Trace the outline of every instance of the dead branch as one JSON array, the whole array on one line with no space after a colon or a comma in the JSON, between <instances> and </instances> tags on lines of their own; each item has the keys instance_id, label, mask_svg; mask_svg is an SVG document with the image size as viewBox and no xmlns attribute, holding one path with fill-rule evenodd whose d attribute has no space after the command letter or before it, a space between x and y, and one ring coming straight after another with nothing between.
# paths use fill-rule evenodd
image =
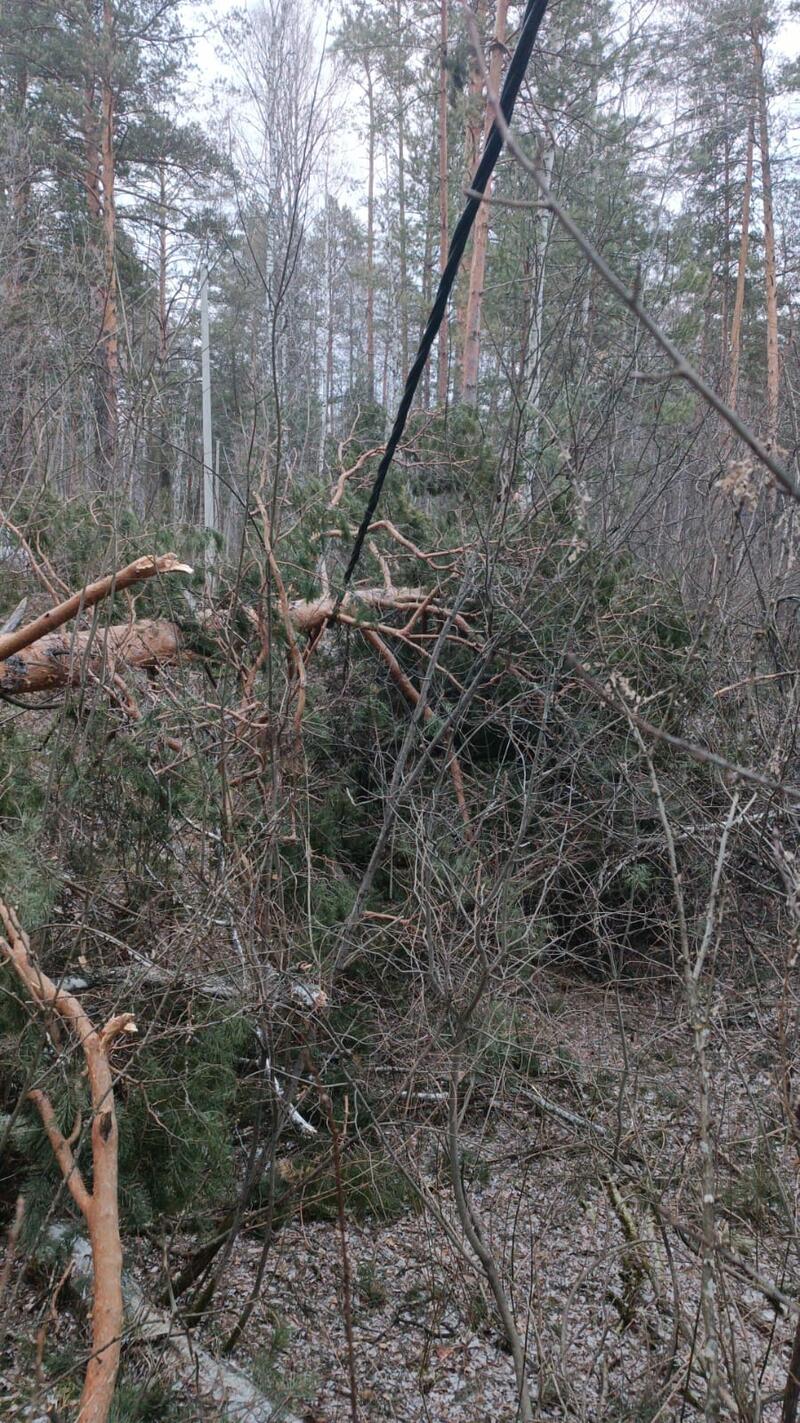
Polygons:
<instances>
[{"instance_id":1,"label":"dead branch","mask_svg":"<svg viewBox=\"0 0 800 1423\"><path fill-rule=\"evenodd\" d=\"M169 553L158 556L146 556L84 588L25 626L0 638L0 663L28 647L115 591L119 591L154 576L176 572L192 572L191 566L179 562L175 554Z\"/></svg>"},{"instance_id":2,"label":"dead branch","mask_svg":"<svg viewBox=\"0 0 800 1423\"><path fill-rule=\"evenodd\" d=\"M113 1040L122 1033L136 1033L131 1013L117 1014L99 1034L78 999L55 984L31 959L30 943L13 910L0 899L0 952L13 968L24 988L39 1006L59 1016L74 1032L84 1052L92 1106L91 1136L93 1183L90 1193L74 1161L71 1142L60 1133L50 1101L45 1094L37 1089L28 1094L39 1112L64 1179L87 1224L91 1245L93 1275L92 1352L87 1365L78 1419L80 1423L106 1423L113 1396L119 1364L123 1316L121 1279L122 1257L118 1208L118 1137L111 1072L108 1053Z\"/></svg>"},{"instance_id":3,"label":"dead branch","mask_svg":"<svg viewBox=\"0 0 800 1423\"><path fill-rule=\"evenodd\" d=\"M383 660L388 669L393 680L411 705L416 708L420 700L420 693L403 671L397 659L380 637L372 629L362 628L362 635ZM470 827L470 817L465 795L461 767L456 753L452 752L448 761L448 765L456 797L465 827ZM421 712L427 723L433 718L433 711L427 703Z\"/></svg>"}]
</instances>

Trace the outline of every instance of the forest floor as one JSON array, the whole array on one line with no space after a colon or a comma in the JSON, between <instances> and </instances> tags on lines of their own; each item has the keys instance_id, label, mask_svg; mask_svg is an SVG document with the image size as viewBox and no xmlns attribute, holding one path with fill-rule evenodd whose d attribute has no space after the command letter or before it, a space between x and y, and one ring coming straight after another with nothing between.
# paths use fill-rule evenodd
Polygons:
<instances>
[{"instance_id":1,"label":"forest floor","mask_svg":"<svg viewBox=\"0 0 800 1423\"><path fill-rule=\"evenodd\" d=\"M666 1229L646 1201L653 1199L691 1232L700 1226L700 1177L692 1035L681 1000L640 987L634 994L560 981L545 991L530 1019L539 1047L535 1078L498 1074L497 1093L479 1092L465 1119L462 1138L470 1193L495 1258L512 1286L516 1317L527 1337L538 1417L621 1420L688 1419L700 1414L683 1397L687 1362L698 1344L700 1262L697 1236ZM730 1256L721 1277L723 1416L752 1417L752 1397L758 1394L765 1419L779 1416L795 1321L769 1301L755 1276L797 1298L800 1270L793 1242L798 1178L775 1088L775 1046L780 1029L774 984L719 992L712 1034L719 1236ZM517 1417L514 1371L482 1278L427 1211L384 1224L364 1222L347 1228L347 1252L353 1280L353 1339L359 1418L417 1423L509 1423ZM284 1389L291 1412L312 1423L332 1423L351 1418L343 1306L341 1241L335 1222L294 1223L281 1230L249 1335L274 1391ZM409 1098L393 1125L395 1144L462 1241L445 1164L444 1106L413 1115ZM260 1242L244 1238L227 1277L213 1333L229 1326L250 1287L261 1251ZM538 1105L536 1095L593 1125L583 1130Z\"/></svg>"},{"instance_id":2,"label":"forest floor","mask_svg":"<svg viewBox=\"0 0 800 1423\"><path fill-rule=\"evenodd\" d=\"M464 1180L504 1279L510 1283L516 1318L526 1338L537 1419L573 1418L621 1423L702 1417L702 1380L694 1369L690 1402L685 1399L686 1364L699 1356L699 1159L692 1035L681 998L641 984L625 992L542 974L528 997L513 1006L517 1034L524 1019L537 1049L521 1071L499 1066L495 1083L484 1069L463 1120ZM385 1114L387 1141L428 1191L429 1208L387 1220L349 1220L345 1236L352 1281L354 1366L361 1423L511 1423L517 1416L514 1370L484 1279L463 1241L445 1161L445 1105L417 1095L443 1084L421 1080ZM718 1230L724 1253L719 1283L724 1417L778 1418L795 1320L766 1297L765 1281L796 1299L800 1286L794 1231L798 1182L776 1086L780 983L775 980L717 993L711 1039L718 1184ZM337 1221L295 1217L277 1232L239 1362L270 1398L285 1401L276 1417L318 1423L352 1420L343 1301L342 1247ZM241 1236L200 1338L212 1350L231 1328L253 1284L263 1248L260 1237ZM162 1281L160 1251L145 1244L127 1264L153 1295ZM160 1370L155 1350L134 1345L127 1377ZM64 1308L52 1324L53 1341L66 1350L77 1326ZM176 1416L185 1421L220 1416L185 1397ZM669 1214L682 1223L682 1235L668 1224Z\"/></svg>"}]
</instances>

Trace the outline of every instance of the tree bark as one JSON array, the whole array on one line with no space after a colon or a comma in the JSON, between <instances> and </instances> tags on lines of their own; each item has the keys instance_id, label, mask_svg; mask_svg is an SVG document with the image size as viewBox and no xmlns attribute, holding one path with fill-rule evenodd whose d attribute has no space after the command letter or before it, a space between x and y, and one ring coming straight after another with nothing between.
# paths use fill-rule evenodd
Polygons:
<instances>
[{"instance_id":1,"label":"tree bark","mask_svg":"<svg viewBox=\"0 0 800 1423\"><path fill-rule=\"evenodd\" d=\"M168 517L171 512L172 500L169 436L166 412L165 387L169 349L169 336L167 294L167 211L165 166L163 158L159 165L159 262L158 285L158 395L159 417L158 486L163 511Z\"/></svg>"},{"instance_id":2,"label":"tree bark","mask_svg":"<svg viewBox=\"0 0 800 1423\"><path fill-rule=\"evenodd\" d=\"M553 219L548 210L540 209L536 216L536 231L534 261L534 273L529 295L529 316L525 357L523 364L523 394L527 408L525 431L525 451L528 462L526 470L526 485L529 496L532 496L535 473L533 466L539 439L541 394L542 390L542 354L544 330L544 298L547 255ZM551 184L555 158L554 142L548 133L542 164L548 188Z\"/></svg>"},{"instance_id":3,"label":"tree bark","mask_svg":"<svg viewBox=\"0 0 800 1423\"><path fill-rule=\"evenodd\" d=\"M113 82L114 22L110 0L104 0L103 11L100 140L100 169L102 192L102 214L103 280L99 295L101 311L97 406L101 483L108 488L113 484L116 467L118 442L119 346L117 303L115 176L114 130L115 118Z\"/></svg>"},{"instance_id":4,"label":"tree bark","mask_svg":"<svg viewBox=\"0 0 800 1423\"><path fill-rule=\"evenodd\" d=\"M765 255L767 338L767 443L774 449L777 444L780 379L775 241L768 119L764 73L764 46L757 20L753 25L754 68L759 127L759 142L761 157L762 191Z\"/></svg>"},{"instance_id":5,"label":"tree bark","mask_svg":"<svg viewBox=\"0 0 800 1423\"><path fill-rule=\"evenodd\" d=\"M36 1107L70 1193L87 1222L91 1242L93 1274L92 1351L87 1366L77 1423L105 1423L111 1406L119 1364L123 1324L122 1257L118 1209L118 1137L109 1049L119 1034L136 1031L130 1012L114 1016L99 1033L78 1000L51 981L31 959L29 941L11 908L0 899L0 951L36 1003L59 1016L74 1032L84 1052L91 1102L92 1190L88 1191L72 1153L72 1142L62 1136L48 1097L38 1089L28 1094Z\"/></svg>"},{"instance_id":6,"label":"tree bark","mask_svg":"<svg viewBox=\"0 0 800 1423\"><path fill-rule=\"evenodd\" d=\"M405 99L402 82L398 85L397 102L398 174L399 265L399 293L402 379L405 380L409 367L408 275L407 266L406 184L405 163ZM401 8L398 4L397 13L398 34L401 33L402 19Z\"/></svg>"},{"instance_id":7,"label":"tree bark","mask_svg":"<svg viewBox=\"0 0 800 1423\"><path fill-rule=\"evenodd\" d=\"M448 154L447 87L448 19L448 0L441 0L440 13L440 65L438 102L439 170L439 269L440 275L444 272L447 260L449 215L448 210ZM437 402L440 407L446 406L448 390L448 320L446 312L440 328L438 343Z\"/></svg>"},{"instance_id":8,"label":"tree bark","mask_svg":"<svg viewBox=\"0 0 800 1423\"><path fill-rule=\"evenodd\" d=\"M737 405L741 347L741 336L745 294L747 265L749 252L749 239L754 147L754 119L751 113L748 126L745 177L742 205L741 230L733 314L731 324L729 378L727 402L734 410Z\"/></svg>"},{"instance_id":9,"label":"tree bark","mask_svg":"<svg viewBox=\"0 0 800 1423\"><path fill-rule=\"evenodd\" d=\"M464 137L464 187L471 186L478 161L483 119L480 107L480 100L483 89L483 79L480 67L474 54L471 58L466 104L466 115ZM462 360L466 344L467 318L467 307L469 288L469 278L462 266L462 274L458 285L456 301L456 325L458 352ZM480 31L484 29L488 8L488 0L474 0L475 21Z\"/></svg>"},{"instance_id":10,"label":"tree bark","mask_svg":"<svg viewBox=\"0 0 800 1423\"><path fill-rule=\"evenodd\" d=\"M364 60L364 65L368 107L368 179L367 202L367 287L366 336L367 378L368 398L372 403L375 398L375 344L374 321L374 205L375 169L375 124L373 83L368 61Z\"/></svg>"},{"instance_id":11,"label":"tree bark","mask_svg":"<svg viewBox=\"0 0 800 1423\"><path fill-rule=\"evenodd\" d=\"M463 404L473 407L477 404L480 345L481 314L484 289L490 215L490 203L482 202L475 220L469 290L466 313L461 396ZM508 0L497 0L495 31L489 68L489 83L492 94L499 93L507 24ZM492 125L493 113L487 102L483 136L485 143ZM491 197L492 185L491 179L486 196Z\"/></svg>"}]
</instances>

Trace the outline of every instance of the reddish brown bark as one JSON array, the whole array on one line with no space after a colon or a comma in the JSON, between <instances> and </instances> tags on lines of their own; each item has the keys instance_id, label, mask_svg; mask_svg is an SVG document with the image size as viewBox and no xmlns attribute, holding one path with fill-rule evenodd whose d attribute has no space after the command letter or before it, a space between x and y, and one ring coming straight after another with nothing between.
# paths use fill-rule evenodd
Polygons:
<instances>
[{"instance_id":1,"label":"reddish brown bark","mask_svg":"<svg viewBox=\"0 0 800 1423\"><path fill-rule=\"evenodd\" d=\"M464 404L474 407L477 402L480 343L481 315L484 288L490 214L490 204L485 202L480 204L475 221L468 299L466 312L461 397ZM489 86L492 93L499 93L507 24L508 0L497 0L495 31L489 68ZM493 113L487 102L483 131L484 143L491 128ZM491 196L491 180L486 195Z\"/></svg>"},{"instance_id":2,"label":"reddish brown bark","mask_svg":"<svg viewBox=\"0 0 800 1423\"><path fill-rule=\"evenodd\" d=\"M30 996L51 1014L55 1013L73 1030L84 1052L91 1103L92 1190L88 1191L72 1152L72 1141L62 1135L48 1097L40 1090L30 1091L29 1098L37 1108L64 1180L89 1229L93 1266L92 1350L87 1366L78 1418L79 1423L105 1423L111 1406L119 1364L123 1323L122 1258L118 1208L118 1137L109 1049L119 1034L136 1031L130 1012L114 1016L99 1033L78 1000L55 984L31 959L29 942L12 909L0 899L0 953L7 959Z\"/></svg>"},{"instance_id":3,"label":"reddish brown bark","mask_svg":"<svg viewBox=\"0 0 800 1423\"><path fill-rule=\"evenodd\" d=\"M748 127L745 179L742 206L741 232L733 315L731 324L728 404L735 410L737 402L741 349L741 336L749 245L749 237L753 166L754 140L754 120L751 114Z\"/></svg>"},{"instance_id":4,"label":"reddish brown bark","mask_svg":"<svg viewBox=\"0 0 800 1423\"><path fill-rule=\"evenodd\" d=\"M388 668L391 677L411 706L416 706L420 699L420 693L405 673L390 648L374 630L361 627L362 635ZM469 832L470 818L465 795L461 766L456 753L451 752L448 765L456 798L465 827ZM425 706L423 714L426 721L432 720L434 715L430 706Z\"/></svg>"}]
</instances>

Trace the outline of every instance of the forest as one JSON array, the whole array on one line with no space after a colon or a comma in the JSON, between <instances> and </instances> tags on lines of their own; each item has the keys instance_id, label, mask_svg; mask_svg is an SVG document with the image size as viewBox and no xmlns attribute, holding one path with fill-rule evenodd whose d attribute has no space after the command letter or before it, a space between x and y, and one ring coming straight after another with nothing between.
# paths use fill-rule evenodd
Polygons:
<instances>
[{"instance_id":1,"label":"forest","mask_svg":"<svg viewBox=\"0 0 800 1423\"><path fill-rule=\"evenodd\" d=\"M243 0L0 0L0 1418L5 1423L583 1423L798 1423L800 1375L800 4L784 0Z\"/></svg>"}]
</instances>

